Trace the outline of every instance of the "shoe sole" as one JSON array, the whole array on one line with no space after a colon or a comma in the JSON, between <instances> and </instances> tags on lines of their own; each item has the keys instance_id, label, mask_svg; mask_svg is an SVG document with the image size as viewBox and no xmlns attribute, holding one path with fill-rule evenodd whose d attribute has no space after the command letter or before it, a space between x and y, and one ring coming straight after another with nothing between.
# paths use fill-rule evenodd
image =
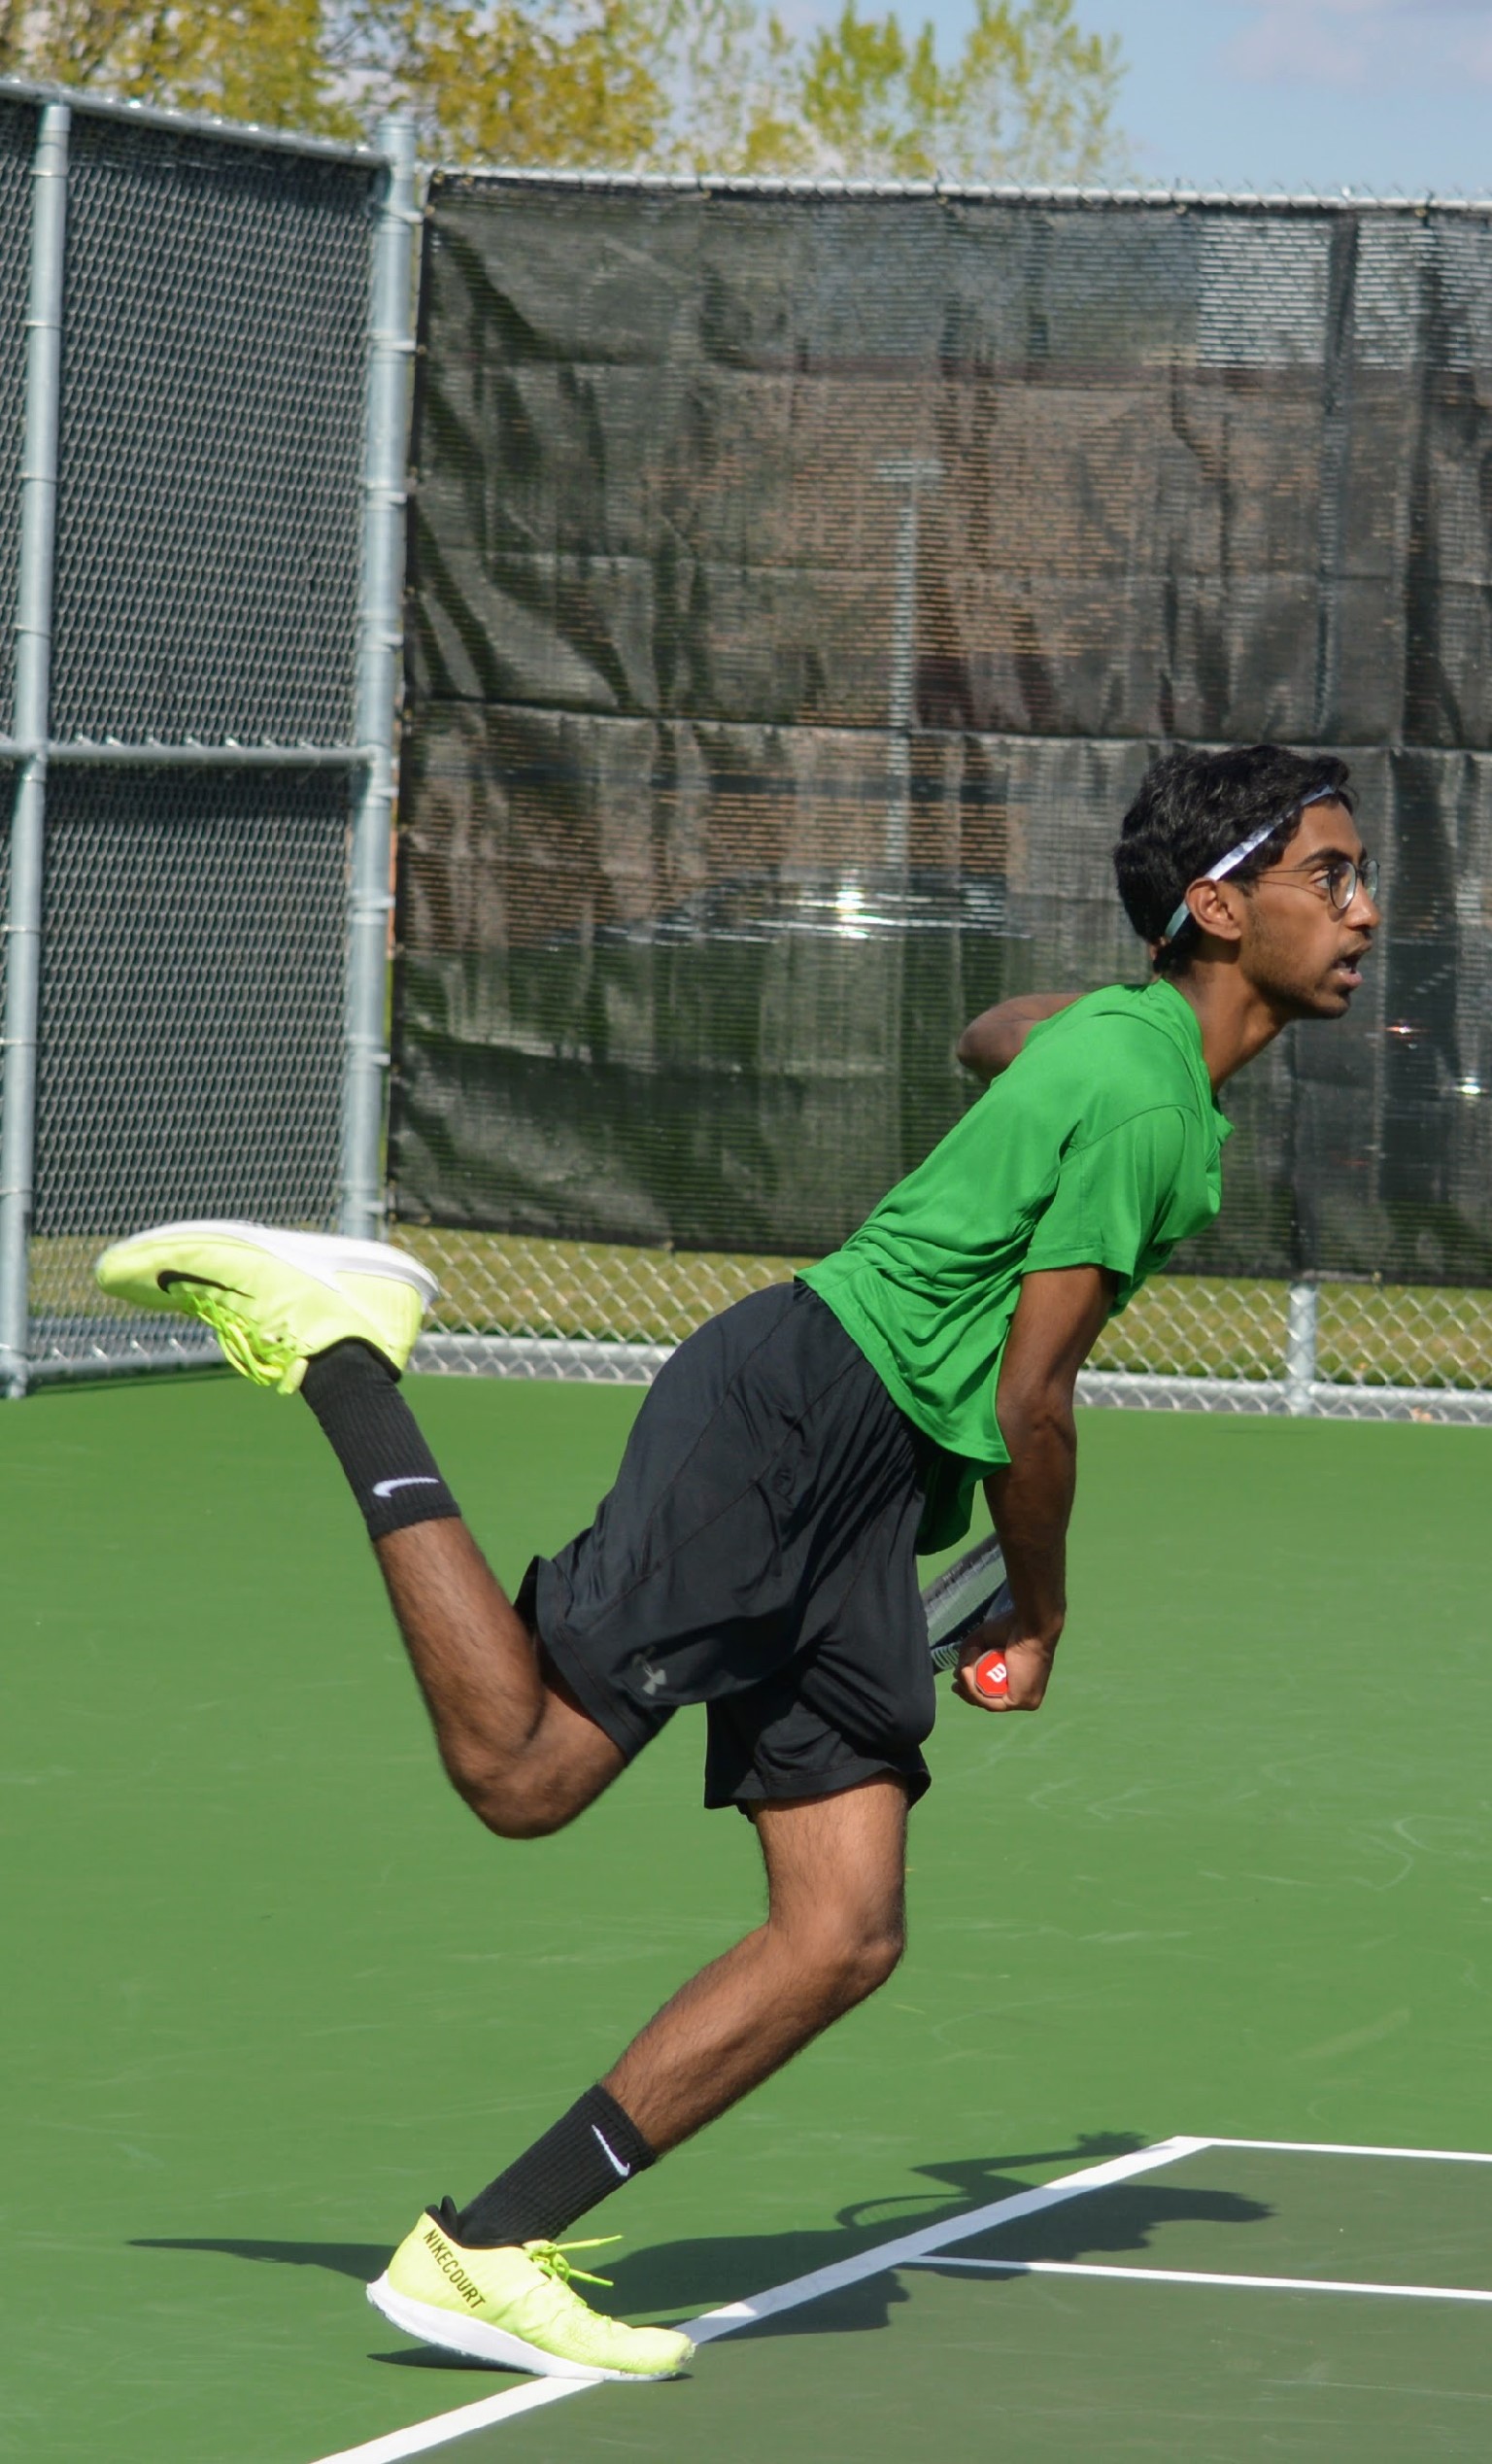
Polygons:
<instances>
[{"instance_id":1,"label":"shoe sole","mask_svg":"<svg viewBox=\"0 0 1492 2464\"><path fill-rule=\"evenodd\" d=\"M679 2371L646 2372L624 2371L568 2363L503 2330L475 2319L409 2298L390 2286L386 2275L367 2286L367 2300L388 2321L412 2337L469 2358L534 2375L585 2382L657 2382L679 2375Z\"/></svg>"},{"instance_id":2,"label":"shoe sole","mask_svg":"<svg viewBox=\"0 0 1492 2464\"><path fill-rule=\"evenodd\" d=\"M415 1259L388 1245L334 1235L305 1234L237 1219L192 1219L151 1227L114 1246L119 1249L130 1249L138 1243L166 1243L207 1237L234 1241L297 1269L328 1288L335 1289L337 1276L343 1273L396 1282L416 1289L427 1309L440 1288L434 1276ZM163 1296L159 1306L167 1309L172 1304Z\"/></svg>"}]
</instances>

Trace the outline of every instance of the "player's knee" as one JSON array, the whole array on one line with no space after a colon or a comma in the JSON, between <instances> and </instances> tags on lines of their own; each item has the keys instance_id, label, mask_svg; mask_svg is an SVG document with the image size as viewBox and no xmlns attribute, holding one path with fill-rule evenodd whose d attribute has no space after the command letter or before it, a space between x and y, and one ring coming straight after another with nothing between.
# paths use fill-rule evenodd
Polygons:
<instances>
[{"instance_id":1,"label":"player's knee","mask_svg":"<svg viewBox=\"0 0 1492 2464\"><path fill-rule=\"evenodd\" d=\"M900 1962L905 1946L904 1929L899 1924L887 1923L869 1928L862 1934L856 1942L853 1961L853 1979L856 1987L855 2000L864 2000L887 1982Z\"/></svg>"},{"instance_id":2,"label":"player's knee","mask_svg":"<svg viewBox=\"0 0 1492 2464\"><path fill-rule=\"evenodd\" d=\"M506 1796L495 1801L488 1801L473 1807L486 1828L495 1835L508 1840L528 1840L552 1835L563 1828L573 1819L575 1808L528 1799L513 1800L511 1797Z\"/></svg>"},{"instance_id":3,"label":"player's knee","mask_svg":"<svg viewBox=\"0 0 1492 2464\"><path fill-rule=\"evenodd\" d=\"M571 1821L580 1807L560 1792L549 1777L539 1780L521 1771L494 1771L489 1763L448 1760L447 1771L458 1793L484 1827L500 1838L519 1840L552 1835Z\"/></svg>"},{"instance_id":4,"label":"player's knee","mask_svg":"<svg viewBox=\"0 0 1492 2464\"><path fill-rule=\"evenodd\" d=\"M870 1996L889 1979L902 1957L905 1935L899 1923L868 1916L846 1915L837 1923L831 1922L816 1930L815 1939L807 1947L807 1964L815 1971L821 2000L836 2009L848 2009Z\"/></svg>"}]
</instances>

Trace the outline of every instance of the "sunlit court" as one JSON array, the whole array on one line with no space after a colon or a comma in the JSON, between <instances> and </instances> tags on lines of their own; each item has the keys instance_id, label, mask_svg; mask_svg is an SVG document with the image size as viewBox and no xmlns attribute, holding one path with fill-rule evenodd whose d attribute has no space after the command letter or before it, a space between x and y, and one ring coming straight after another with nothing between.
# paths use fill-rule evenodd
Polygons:
<instances>
[{"instance_id":1,"label":"sunlit court","mask_svg":"<svg viewBox=\"0 0 1492 2464\"><path fill-rule=\"evenodd\" d=\"M515 2379L439 2360L390 2333L362 2298L403 2218L536 2131L678 1980L753 1919L761 1884L746 1826L697 1810L700 1716L684 1714L609 1797L560 1839L504 1845L482 1834L440 1779L354 1516L307 1413L221 1379L43 1396L0 1424L13 1503L7 1825L26 1880L7 1918L16 1957L7 2096L17 2117L5 2270L15 2451L280 2458L424 2452L399 2432L451 2440L465 2407L493 2409L467 2453L752 2455L765 2427L785 2455L899 2453L933 2420L954 2454L985 2453L993 2417L1017 2455L1475 2455L1484 2438L1492 2187L1486 2164L1373 2149L1479 2150L1485 2140L1483 1968L1492 1869L1485 1833L1479 1431L1088 1413L1063 1686L1034 1724L939 1717L932 1794L912 1820L909 1957L887 1992L587 2228L623 2236L593 2260L630 2318L723 2316L689 2379L651 2389ZM588 1514L637 1397L551 1386L429 1381L418 1403L500 1573Z\"/></svg>"}]
</instances>

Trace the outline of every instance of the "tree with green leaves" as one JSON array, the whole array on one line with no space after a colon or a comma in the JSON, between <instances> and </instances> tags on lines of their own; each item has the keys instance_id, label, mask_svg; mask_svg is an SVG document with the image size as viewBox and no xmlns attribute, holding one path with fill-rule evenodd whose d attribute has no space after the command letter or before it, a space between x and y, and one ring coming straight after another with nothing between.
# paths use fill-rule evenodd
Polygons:
<instances>
[{"instance_id":1,"label":"tree with green leaves","mask_svg":"<svg viewBox=\"0 0 1492 2464\"><path fill-rule=\"evenodd\" d=\"M974 17L958 57L946 68L937 59L931 23L909 37L896 15L861 18L854 0L846 0L837 22L815 33L804 47L800 107L820 162L847 176L1044 183L1090 180L1117 167L1114 112L1122 71L1116 40L1083 32L1068 0L974 0Z\"/></svg>"},{"instance_id":2,"label":"tree with green leaves","mask_svg":"<svg viewBox=\"0 0 1492 2464\"><path fill-rule=\"evenodd\" d=\"M844 0L838 19L797 35L758 0L210 0L142 9L126 0L0 0L0 73L56 80L132 98L330 135L353 136L390 108L414 113L429 158L542 166L973 181L1088 181L1124 168L1115 114L1123 68L1116 41L1083 30L1072 0L973 0L974 17L954 59L939 58L931 24L908 30L894 9L878 17Z\"/></svg>"},{"instance_id":3,"label":"tree with green leaves","mask_svg":"<svg viewBox=\"0 0 1492 2464\"><path fill-rule=\"evenodd\" d=\"M333 29L319 0L203 0L202 5L141 7L128 0L0 0L0 75L58 82L125 98L321 134L357 136L362 117L343 87Z\"/></svg>"}]
</instances>

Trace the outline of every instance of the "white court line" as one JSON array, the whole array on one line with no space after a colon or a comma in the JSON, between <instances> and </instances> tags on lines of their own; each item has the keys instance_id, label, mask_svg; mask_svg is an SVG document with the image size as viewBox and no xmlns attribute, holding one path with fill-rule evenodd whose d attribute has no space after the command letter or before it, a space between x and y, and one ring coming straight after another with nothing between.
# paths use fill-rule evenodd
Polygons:
<instances>
[{"instance_id":1,"label":"white court line","mask_svg":"<svg viewBox=\"0 0 1492 2464\"><path fill-rule=\"evenodd\" d=\"M1106 2162L995 2203L948 2222L930 2225L740 2302L722 2307L690 2323L685 2330L697 2344L796 2307L988 2230L997 2221L1012 2221L1150 2172L1206 2148L1206 2139L1178 2136L1136 2153Z\"/></svg>"},{"instance_id":2,"label":"white court line","mask_svg":"<svg viewBox=\"0 0 1492 2464\"><path fill-rule=\"evenodd\" d=\"M1022 2262L955 2257L942 2258L935 2255L902 2264L932 2269L941 2267L1017 2276L1066 2276L1291 2291L1492 2304L1492 2290L1384 2283L1139 2268L1115 2265L1039 2261Z\"/></svg>"},{"instance_id":3,"label":"white court line","mask_svg":"<svg viewBox=\"0 0 1492 2464\"><path fill-rule=\"evenodd\" d=\"M357 2458L359 2464L400 2464L401 2459L417 2455L496 2422L553 2403L584 2390L597 2381L533 2378L495 2396L479 2401L322 2459L321 2464L345 2464L345 2459Z\"/></svg>"},{"instance_id":4,"label":"white court line","mask_svg":"<svg viewBox=\"0 0 1492 2464\"><path fill-rule=\"evenodd\" d=\"M1202 2143L1208 2146L1312 2154L1492 2164L1492 2153L1438 2149L1218 2137Z\"/></svg>"},{"instance_id":5,"label":"white court line","mask_svg":"<svg viewBox=\"0 0 1492 2464\"><path fill-rule=\"evenodd\" d=\"M1205 2149L1211 2142L1204 2139L1178 2137L999 2201L955 2219L930 2225L707 2313L687 2324L685 2331L697 2345L927 2255L950 2243L1156 2170ZM588 2390L601 2381L547 2378L535 2380L318 2460L320 2464L394 2464L530 2410Z\"/></svg>"}]
</instances>

